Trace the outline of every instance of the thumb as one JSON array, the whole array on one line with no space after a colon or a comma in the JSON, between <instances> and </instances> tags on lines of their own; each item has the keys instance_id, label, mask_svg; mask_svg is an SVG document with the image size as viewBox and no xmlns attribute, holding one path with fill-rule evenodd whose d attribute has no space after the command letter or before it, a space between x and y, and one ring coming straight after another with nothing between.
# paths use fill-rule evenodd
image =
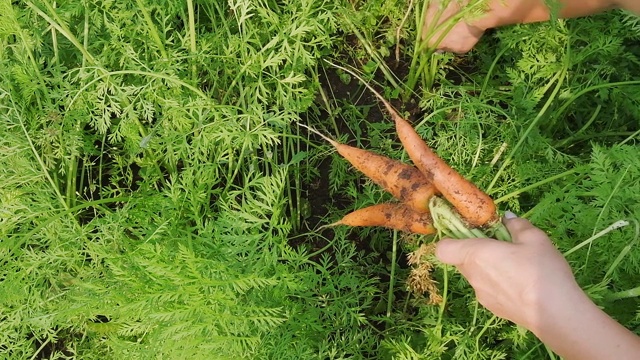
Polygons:
<instances>
[{"instance_id":1,"label":"thumb","mask_svg":"<svg viewBox=\"0 0 640 360\"><path fill-rule=\"evenodd\" d=\"M550 241L547 236L543 231L536 227L527 219L517 217L516 215L510 212L506 212L503 222L511 235L512 234L513 243L542 243Z\"/></svg>"},{"instance_id":2,"label":"thumb","mask_svg":"<svg viewBox=\"0 0 640 360\"><path fill-rule=\"evenodd\" d=\"M436 244L435 254L438 259L445 264L456 265L456 266L464 263L471 251L471 249L475 243L474 239L467 239L463 240L455 239L443 239Z\"/></svg>"}]
</instances>

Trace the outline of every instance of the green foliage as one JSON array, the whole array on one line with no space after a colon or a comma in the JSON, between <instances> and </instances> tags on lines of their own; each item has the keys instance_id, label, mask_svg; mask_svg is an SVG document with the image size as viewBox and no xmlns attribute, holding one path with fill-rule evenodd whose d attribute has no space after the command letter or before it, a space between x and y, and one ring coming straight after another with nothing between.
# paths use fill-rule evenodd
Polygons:
<instances>
[{"instance_id":1,"label":"green foliage","mask_svg":"<svg viewBox=\"0 0 640 360\"><path fill-rule=\"evenodd\" d=\"M305 160L304 143L291 126L313 101L316 62L329 48L331 35L336 29L333 3L300 0L285 6L275 2L232 1L207 3L181 2L28 2L16 4L0 1L0 93L2 146L0 196L2 200L1 245L0 350L10 359L49 358L115 359L128 358L308 358L330 352L343 353L357 344L372 351L377 344L365 338L363 315L376 293L374 276L356 268L361 255L343 238L329 256L313 262L306 249L293 247L288 239L300 226L300 185L305 167L314 165ZM335 346L334 338L345 342Z\"/></svg>"},{"instance_id":2,"label":"green foliage","mask_svg":"<svg viewBox=\"0 0 640 360\"><path fill-rule=\"evenodd\" d=\"M617 13L556 23L509 27L486 39L467 57L440 56L437 63L425 60L431 84L406 71L415 49L418 21L402 21L423 6L405 1L342 2L321 0L271 1L53 2L0 0L0 284L0 354L7 359L139 359L162 358L351 359L374 358L421 359L537 359L551 356L531 334L495 317L479 306L469 285L452 268L440 267L433 272L446 303L431 306L405 289L409 270L403 259L420 239L376 228L317 230L353 209L388 200L389 196L357 172L327 146L303 134L294 124L302 120L345 142L405 160L406 156L378 104L353 80L319 82L342 77L319 59L333 55L364 71L370 79L384 79L383 91L392 99L404 94L409 80L426 85L420 98L404 102L406 113L415 115L418 132L454 167L491 193L502 208L519 212L550 233L575 270L579 282L595 300L624 325L638 332L640 254L637 250L640 213L640 168L637 144L640 66L636 18ZM400 65L394 66L395 45L401 45ZM598 234L620 220L624 227Z\"/></svg>"}]
</instances>

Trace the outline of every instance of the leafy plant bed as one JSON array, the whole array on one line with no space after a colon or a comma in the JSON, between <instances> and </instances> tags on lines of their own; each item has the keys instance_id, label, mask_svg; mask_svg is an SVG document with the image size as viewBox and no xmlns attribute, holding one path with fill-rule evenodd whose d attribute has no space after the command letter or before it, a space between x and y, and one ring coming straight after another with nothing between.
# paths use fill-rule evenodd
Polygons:
<instances>
[{"instance_id":1,"label":"leafy plant bed","mask_svg":"<svg viewBox=\"0 0 640 360\"><path fill-rule=\"evenodd\" d=\"M400 27L400 63L395 60L396 34L409 2L245 1L92 2L0 1L0 183L0 355L12 359L169 359L252 358L259 359L420 358L424 359L555 358L530 334L494 317L479 306L469 285L452 269L437 265L430 273L442 301L434 305L408 289L409 254L432 239L376 228L323 227L355 209L388 200L390 196L355 171L322 141L296 124L309 125L338 140L409 162L379 101L359 82L324 62L328 60L355 69L409 118L420 134L447 162L496 198L500 208L514 210L548 232L573 266L578 280L598 304L623 324L639 333L640 258L636 225L640 215L640 177L638 159L640 49L633 19L618 12L572 21L500 29L489 35L469 56L435 55L427 59L436 71L406 90L411 69L416 24L409 20ZM619 229L599 233L619 220Z\"/></svg>"}]
</instances>

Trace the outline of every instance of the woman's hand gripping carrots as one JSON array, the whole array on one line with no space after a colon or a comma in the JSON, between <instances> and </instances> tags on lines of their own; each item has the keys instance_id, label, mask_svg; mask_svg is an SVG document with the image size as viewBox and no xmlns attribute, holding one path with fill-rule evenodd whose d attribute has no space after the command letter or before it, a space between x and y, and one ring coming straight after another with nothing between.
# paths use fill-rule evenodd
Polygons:
<instances>
[{"instance_id":1,"label":"woman's hand gripping carrots","mask_svg":"<svg viewBox=\"0 0 640 360\"><path fill-rule=\"evenodd\" d=\"M358 78L382 102L394 121L399 138L412 161L416 167L364 150L339 143L303 125L323 138L336 148L338 152L355 167L399 200L400 204L382 204L355 211L332 225L367 226L381 226L415 233L430 234L438 230L450 237L462 238L494 236L502 240L510 240L510 235L500 221L495 203L488 195L453 169L435 154L414 129L380 94L355 73L338 65L330 64ZM411 225L413 221L421 223Z\"/></svg>"}]
</instances>

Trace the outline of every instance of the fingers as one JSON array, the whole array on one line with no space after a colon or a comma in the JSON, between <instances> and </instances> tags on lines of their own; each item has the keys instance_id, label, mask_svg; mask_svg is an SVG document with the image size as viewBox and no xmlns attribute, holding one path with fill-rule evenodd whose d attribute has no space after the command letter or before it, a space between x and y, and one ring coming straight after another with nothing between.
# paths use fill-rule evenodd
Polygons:
<instances>
[{"instance_id":1,"label":"fingers","mask_svg":"<svg viewBox=\"0 0 640 360\"><path fill-rule=\"evenodd\" d=\"M462 248L464 250L464 240L443 239L436 244L435 255L441 262L452 265L459 265L461 262L460 256Z\"/></svg>"},{"instance_id":2,"label":"fingers","mask_svg":"<svg viewBox=\"0 0 640 360\"><path fill-rule=\"evenodd\" d=\"M439 28L453 17L460 11L460 5L456 2L452 0L444 10L440 9L441 4L433 4L428 7L425 16L421 35L422 39L427 41L430 48L443 52L462 54L469 52L479 40L484 31L468 25L463 21L461 21L443 35L444 29Z\"/></svg>"},{"instance_id":3,"label":"fingers","mask_svg":"<svg viewBox=\"0 0 640 360\"><path fill-rule=\"evenodd\" d=\"M486 257L490 258L503 251L510 251L515 244L540 245L551 245L551 241L543 231L531 224L528 220L517 217L514 213L507 212L503 221L512 236L513 243L508 243L502 242L492 239L482 239L478 238L470 239L443 239L437 243L436 248L435 255L441 262L459 267L473 261L478 262L489 261Z\"/></svg>"},{"instance_id":4,"label":"fingers","mask_svg":"<svg viewBox=\"0 0 640 360\"><path fill-rule=\"evenodd\" d=\"M503 222L510 233L512 235L513 243L550 243L548 236L543 231L536 227L529 221L526 219L517 217L516 215L510 212L506 212L504 218Z\"/></svg>"},{"instance_id":5,"label":"fingers","mask_svg":"<svg viewBox=\"0 0 640 360\"><path fill-rule=\"evenodd\" d=\"M435 254L440 261L447 264L458 266L464 264L472 255L475 249L482 245L482 242L486 240L493 241L496 240L484 239L443 239L437 243Z\"/></svg>"}]
</instances>

